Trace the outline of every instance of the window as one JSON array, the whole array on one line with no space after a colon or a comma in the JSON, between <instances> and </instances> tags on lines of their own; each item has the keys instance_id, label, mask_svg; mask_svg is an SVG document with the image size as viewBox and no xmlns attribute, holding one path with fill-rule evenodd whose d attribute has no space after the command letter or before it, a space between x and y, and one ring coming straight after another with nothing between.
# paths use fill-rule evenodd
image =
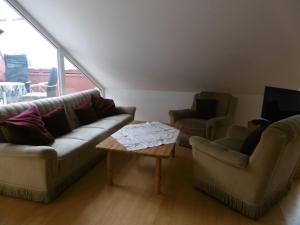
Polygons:
<instances>
[{"instance_id":1,"label":"window","mask_svg":"<svg viewBox=\"0 0 300 225\"><path fill-rule=\"evenodd\" d=\"M65 93L68 94L84 90L88 89L95 88L95 86L80 70L76 67L65 57L64 58L64 64L65 68L64 72L65 78Z\"/></svg>"},{"instance_id":2,"label":"window","mask_svg":"<svg viewBox=\"0 0 300 225\"><path fill-rule=\"evenodd\" d=\"M4 0L0 0L0 29L5 32L0 34L0 104L7 104L22 101L29 101L37 99L57 96L61 95L60 90L67 94L96 87L77 67L64 57L64 49L57 43L51 43L8 3ZM58 67L58 60L64 60L65 69L60 70ZM64 79L59 79L60 74L57 71L64 71L62 75ZM18 6L19 11L26 11ZM61 85L59 82L60 80L65 80ZM58 49L62 54L58 55ZM29 18L32 24L33 19Z\"/></svg>"}]
</instances>

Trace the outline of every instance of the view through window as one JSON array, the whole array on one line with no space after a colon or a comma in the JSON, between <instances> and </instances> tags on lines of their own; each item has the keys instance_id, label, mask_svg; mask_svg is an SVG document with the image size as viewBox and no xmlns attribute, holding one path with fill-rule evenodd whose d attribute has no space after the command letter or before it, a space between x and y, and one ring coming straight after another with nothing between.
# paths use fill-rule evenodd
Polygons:
<instances>
[{"instance_id":1,"label":"view through window","mask_svg":"<svg viewBox=\"0 0 300 225\"><path fill-rule=\"evenodd\" d=\"M0 104L7 104L22 101L30 101L43 98L52 97L60 95L58 67L58 60L57 49L13 8L4 0L0 0L0 29L4 32L0 34ZM95 85L88 80L86 76L77 69L69 60L65 58L65 63L64 74L65 86L63 88L66 94L75 92L95 87Z\"/></svg>"},{"instance_id":2,"label":"view through window","mask_svg":"<svg viewBox=\"0 0 300 225\"><path fill-rule=\"evenodd\" d=\"M64 58L64 64L65 68L64 72L65 78L65 93L68 94L76 92L93 88L95 88L95 85L73 64L66 58Z\"/></svg>"}]
</instances>

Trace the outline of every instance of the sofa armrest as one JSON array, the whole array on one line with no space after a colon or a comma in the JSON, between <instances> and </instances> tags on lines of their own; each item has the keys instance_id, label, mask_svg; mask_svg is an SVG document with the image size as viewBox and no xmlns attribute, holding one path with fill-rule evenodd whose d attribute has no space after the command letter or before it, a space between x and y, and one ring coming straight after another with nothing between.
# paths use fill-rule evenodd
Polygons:
<instances>
[{"instance_id":1,"label":"sofa armrest","mask_svg":"<svg viewBox=\"0 0 300 225\"><path fill-rule=\"evenodd\" d=\"M39 158L44 159L57 158L57 153L52 147L46 146L37 146L23 145L19 145L7 143L0 143L0 157L13 157L32 158Z\"/></svg>"},{"instance_id":2,"label":"sofa armrest","mask_svg":"<svg viewBox=\"0 0 300 225\"><path fill-rule=\"evenodd\" d=\"M246 168L248 164L249 161L249 157L236 151L227 148L223 146L218 145L206 139L200 137L194 136L193 135L190 139L190 143L192 146L193 151L200 151L220 161L232 166L240 168Z\"/></svg>"},{"instance_id":3,"label":"sofa armrest","mask_svg":"<svg viewBox=\"0 0 300 225\"><path fill-rule=\"evenodd\" d=\"M170 110L169 113L170 119L170 123L173 124L178 120L186 118L191 118L196 116L196 111L195 111L191 109L183 109L181 110Z\"/></svg>"},{"instance_id":4,"label":"sofa armrest","mask_svg":"<svg viewBox=\"0 0 300 225\"><path fill-rule=\"evenodd\" d=\"M245 140L251 131L249 128L241 126L235 125L233 126L232 126L228 129L227 136L230 138L242 140L242 141Z\"/></svg>"},{"instance_id":5,"label":"sofa armrest","mask_svg":"<svg viewBox=\"0 0 300 225\"><path fill-rule=\"evenodd\" d=\"M117 109L117 113L124 114L130 114L133 118L133 120L135 115L136 109L136 107L130 106L124 107L126 106L117 106L116 109Z\"/></svg>"},{"instance_id":6,"label":"sofa armrest","mask_svg":"<svg viewBox=\"0 0 300 225\"><path fill-rule=\"evenodd\" d=\"M54 177L57 177L58 171L58 165L57 154L55 150L48 146L38 146L18 145L6 143L0 143L0 181L1 191L5 190L10 193L10 195L27 199L32 199L38 201L49 201L48 197L40 193L46 193L53 184L52 181Z\"/></svg>"}]
</instances>

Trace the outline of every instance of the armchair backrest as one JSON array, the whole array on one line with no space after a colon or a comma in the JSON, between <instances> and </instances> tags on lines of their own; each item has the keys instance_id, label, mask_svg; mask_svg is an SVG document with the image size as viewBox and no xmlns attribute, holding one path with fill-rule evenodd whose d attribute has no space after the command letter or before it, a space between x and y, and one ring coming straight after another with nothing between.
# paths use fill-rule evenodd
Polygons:
<instances>
[{"instance_id":1,"label":"armchair backrest","mask_svg":"<svg viewBox=\"0 0 300 225\"><path fill-rule=\"evenodd\" d=\"M264 183L266 195L271 194L285 185L291 182L297 169L300 158L300 115L296 115L274 123L267 128L263 133L260 141L250 158L249 163L250 168L261 178L260 182Z\"/></svg>"},{"instance_id":2,"label":"armchair backrest","mask_svg":"<svg viewBox=\"0 0 300 225\"><path fill-rule=\"evenodd\" d=\"M195 94L192 106L193 111L194 110L196 110L196 99L214 99L218 101L217 108L217 113L216 111L217 116L232 116L234 115L237 103L237 98L228 93L207 92L206 92L203 92Z\"/></svg>"}]
</instances>

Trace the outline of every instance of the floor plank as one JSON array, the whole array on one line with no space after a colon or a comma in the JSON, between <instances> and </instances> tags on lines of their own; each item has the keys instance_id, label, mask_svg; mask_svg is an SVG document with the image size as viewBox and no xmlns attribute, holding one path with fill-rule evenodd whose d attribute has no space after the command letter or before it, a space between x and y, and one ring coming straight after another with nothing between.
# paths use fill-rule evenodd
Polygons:
<instances>
[{"instance_id":1,"label":"floor plank","mask_svg":"<svg viewBox=\"0 0 300 225\"><path fill-rule=\"evenodd\" d=\"M104 159L98 165L76 183L69 188L56 200L49 204L43 204L1 196L0 197L0 225L82 225L170 225L229 225L233 224L246 225L300 225L300 180L295 180L289 194L271 209L264 217L257 221L249 219L227 208L215 200L193 188L192 171L192 158L190 149L176 147L176 158L165 159L162 163L162 195L155 195L155 159L128 155L115 155L114 160L114 186L106 185L106 163Z\"/></svg>"}]
</instances>

